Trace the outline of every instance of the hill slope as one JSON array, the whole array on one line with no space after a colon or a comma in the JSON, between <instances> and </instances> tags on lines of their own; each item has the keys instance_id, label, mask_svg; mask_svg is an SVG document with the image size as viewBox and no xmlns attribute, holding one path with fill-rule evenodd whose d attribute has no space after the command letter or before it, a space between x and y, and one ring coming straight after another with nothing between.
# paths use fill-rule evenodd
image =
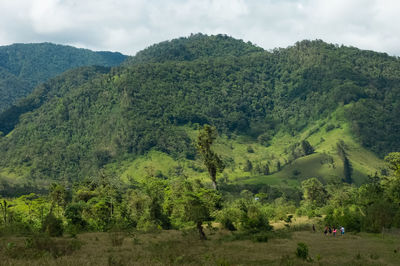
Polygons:
<instances>
[{"instance_id":1,"label":"hill slope","mask_svg":"<svg viewBox=\"0 0 400 266\"><path fill-rule=\"evenodd\" d=\"M10 133L0 139L0 175L38 179L80 180L86 177L98 175L98 171L106 169L110 174L128 178L146 163L132 169L134 162L152 150L160 151L167 160L175 161L178 168L182 165L192 175L206 175L196 159L192 141L199 124L209 123L216 126L222 135L216 149L225 155L227 167L224 174L229 179L240 179L246 176L258 181L269 176L244 169L247 158L254 164L268 164L274 174L291 169L284 177L300 176L299 180L309 175L322 176L333 175L335 180L343 179L342 170L327 171L329 164L337 165L341 163L336 150L336 143L342 140L354 169L354 181L360 183L375 170L379 170L379 160L371 151L381 156L390 151L400 150L399 136L400 126L397 116L400 104L400 60L383 54L327 44L321 41L304 41L286 49L278 49L268 53L254 46L254 52L236 52L251 50L248 44L230 38L202 37L196 47L197 39L193 37L171 41L179 47L191 43L193 58L169 57L171 49L166 42L150 49L158 52L154 56L150 53L140 59L135 59L121 67L110 69L82 69L62 76L38 87L31 98L32 102L45 99L39 107L22 115L20 121ZM307 140L316 148L317 154L305 156L297 151L301 140ZM326 159L330 161L314 171L305 170ZM206 51L201 47L227 47L233 51L218 50ZM293 163L303 161L303 166L290 168ZM161 176L174 175L173 168L170 173L163 172ZM249 145L255 151L243 153ZM154 174L150 167L143 171Z\"/></svg>"},{"instance_id":2,"label":"hill slope","mask_svg":"<svg viewBox=\"0 0 400 266\"><path fill-rule=\"evenodd\" d=\"M134 57L131 57L123 64L128 65L142 63L158 62L159 63L169 61L192 61L201 58L230 57L228 56L240 56L263 51L263 49L255 46L249 42L250 43L245 43L241 40L235 39L226 35L219 34L210 36L199 33L186 38L182 37L178 39L174 39L170 41L165 41L151 46L137 53Z\"/></svg>"},{"instance_id":3,"label":"hill slope","mask_svg":"<svg viewBox=\"0 0 400 266\"><path fill-rule=\"evenodd\" d=\"M85 49L80 49L69 46L50 44L52 43L39 43L37 44L16 44L0 47L0 111L4 110L19 99L29 94L35 86L69 69L81 66L99 65L102 66L112 66L119 65L127 57L119 53L103 52L95 52Z\"/></svg>"}]
</instances>

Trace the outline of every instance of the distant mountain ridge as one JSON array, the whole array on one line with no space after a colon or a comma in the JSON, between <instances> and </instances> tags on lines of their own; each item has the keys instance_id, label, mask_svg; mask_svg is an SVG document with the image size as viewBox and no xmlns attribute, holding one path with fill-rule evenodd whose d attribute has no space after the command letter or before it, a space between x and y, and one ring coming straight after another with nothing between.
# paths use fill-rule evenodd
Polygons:
<instances>
[{"instance_id":1,"label":"distant mountain ridge","mask_svg":"<svg viewBox=\"0 0 400 266\"><path fill-rule=\"evenodd\" d=\"M189 37L183 37L155 44L150 46L139 52L134 56L129 58L124 64L127 65L142 63L160 63L168 61L192 61L201 58L209 58L233 56L241 56L264 51L264 49L256 46L250 42L246 43L242 41L223 34L209 36L201 33L193 34Z\"/></svg>"},{"instance_id":2,"label":"distant mountain ridge","mask_svg":"<svg viewBox=\"0 0 400 266\"><path fill-rule=\"evenodd\" d=\"M81 49L70 46L60 45L49 43L37 43L33 44L16 44L5 46L0 46L0 111L9 107L19 99L29 94L35 86L69 69L82 66L89 66L93 65L106 66L113 66L118 65L126 59L126 56L120 53L110 52L94 52L87 49Z\"/></svg>"},{"instance_id":3,"label":"distant mountain ridge","mask_svg":"<svg viewBox=\"0 0 400 266\"><path fill-rule=\"evenodd\" d=\"M289 163L296 159L297 141L308 140L315 146L325 142L324 133L335 132L340 135L348 126L349 130L346 136L330 136L329 152L335 153L336 142L343 138L358 142L366 149L382 157L389 152L400 150L400 121L398 117L400 110L400 60L380 53L329 44L319 40L299 42L288 48L276 49L270 52L245 42L223 35L212 36L196 35L151 46L115 68L102 68L86 67L69 71L37 87L31 95L23 100L6 116L0 116L0 129L8 125L5 136L0 137L0 169L19 169L20 175L34 179L63 180L80 180L97 174L101 170L125 160L132 160L154 149L178 160L192 161L196 156L190 131L205 123L215 125L220 133L228 138L244 136L250 144L275 149L270 157L274 163ZM12 115L17 113L20 120L12 120ZM226 163L238 167L230 158ZM289 140L280 145L279 138ZM328 153L320 158L330 158Z\"/></svg>"}]
</instances>

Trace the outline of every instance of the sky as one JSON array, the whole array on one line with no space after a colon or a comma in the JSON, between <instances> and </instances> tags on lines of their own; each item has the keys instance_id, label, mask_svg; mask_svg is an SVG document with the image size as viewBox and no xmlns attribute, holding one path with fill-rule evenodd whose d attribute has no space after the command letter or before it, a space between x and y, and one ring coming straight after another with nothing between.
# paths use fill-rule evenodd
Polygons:
<instances>
[{"instance_id":1,"label":"sky","mask_svg":"<svg viewBox=\"0 0 400 266\"><path fill-rule=\"evenodd\" d=\"M396 0L250 0L88 0L0 0L0 44L50 42L97 50L118 51L128 55L133 55L137 52L155 43L180 37L188 36L192 33L217 34L226 34L235 38L251 42L267 50L279 47L286 47L305 39L321 39L330 43L350 46L387 53L391 55L400 56L400 1Z\"/></svg>"}]
</instances>

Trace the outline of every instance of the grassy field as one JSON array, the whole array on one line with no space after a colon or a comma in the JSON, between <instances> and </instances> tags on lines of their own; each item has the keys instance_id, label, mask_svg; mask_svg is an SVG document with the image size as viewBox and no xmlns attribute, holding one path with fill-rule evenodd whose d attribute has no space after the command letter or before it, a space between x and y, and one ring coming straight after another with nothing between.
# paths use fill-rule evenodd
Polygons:
<instances>
[{"instance_id":1,"label":"grassy field","mask_svg":"<svg viewBox=\"0 0 400 266\"><path fill-rule=\"evenodd\" d=\"M254 139L245 136L233 135L229 139L226 135L219 136L214 145L214 150L222 157L226 164L225 171L217 176L231 183L248 184L266 184L274 186L299 186L302 181L308 178L317 177L324 183L335 182L341 182L343 178L343 163L338 155L336 146L339 140L344 140L347 154L353 169L352 182L359 186L367 181L368 175L372 175L384 166L383 160L361 146L352 135L348 124L335 118L333 118L327 122L321 121L304 131L301 135L295 136L279 133L272 139L269 146L261 145ZM122 162L117 165L108 165L119 170L121 179L125 181L132 179L140 181L150 175L156 175L173 176L179 167L187 177L199 178L206 182L210 181L207 172L200 159L195 160L175 159L164 153L156 151L152 151L133 160ZM315 149L315 153L308 156L298 158L290 162L289 147L303 139L307 139ZM255 172L243 171L247 160L253 164L253 168L257 165L269 165L271 175L263 175ZM187 127L183 128L194 141L199 131ZM278 172L277 165L278 160L283 167Z\"/></svg>"},{"instance_id":2,"label":"grassy field","mask_svg":"<svg viewBox=\"0 0 400 266\"><path fill-rule=\"evenodd\" d=\"M198 240L197 232L185 232L170 230L151 233L133 233L129 234L111 233L87 233L78 235L77 239L65 238L60 238L55 241L62 242L74 241L81 243L81 247L77 250L69 252L62 256L55 258L46 252L34 260L28 256L23 256L24 252L29 255L23 248L26 244L25 238L19 237L3 237L0 241L0 265L130 265L399 265L400 259L400 235L396 233L384 234L347 234L343 237L324 236L321 232L299 231L293 232L280 238L273 238L263 244L249 240L234 240L230 232L219 230L208 231L209 240L204 241ZM295 251L299 242L308 244L310 260L305 261L295 256Z\"/></svg>"}]
</instances>

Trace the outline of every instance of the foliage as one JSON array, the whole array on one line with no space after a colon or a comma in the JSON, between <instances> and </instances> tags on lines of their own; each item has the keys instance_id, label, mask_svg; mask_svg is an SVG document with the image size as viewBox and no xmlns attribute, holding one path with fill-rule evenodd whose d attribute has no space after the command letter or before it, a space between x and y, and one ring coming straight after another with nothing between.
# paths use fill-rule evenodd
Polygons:
<instances>
[{"instance_id":1,"label":"foliage","mask_svg":"<svg viewBox=\"0 0 400 266\"><path fill-rule=\"evenodd\" d=\"M192 61L201 58L240 56L263 51L263 48L257 47L250 43L245 43L241 40L236 40L226 35L220 34L213 36L209 36L199 33L195 34L191 34L191 36L187 38L181 38L163 42L153 45L139 52L133 57L129 58L124 64L126 65L153 62L180 61Z\"/></svg>"},{"instance_id":2,"label":"foliage","mask_svg":"<svg viewBox=\"0 0 400 266\"><path fill-rule=\"evenodd\" d=\"M347 207L335 208L330 208L326 211L327 214L324 220L326 224L338 227L339 229L339 225L344 227L346 231L353 232L360 232L362 229L362 223L363 219L362 215L359 211L356 206L345 206Z\"/></svg>"},{"instance_id":3,"label":"foliage","mask_svg":"<svg viewBox=\"0 0 400 266\"><path fill-rule=\"evenodd\" d=\"M75 202L71 203L66 207L64 215L70 224L72 224L77 227L78 230L82 230L86 228L87 224L88 223L84 220L82 215L85 208L86 207L84 202L82 201L78 201L80 202Z\"/></svg>"},{"instance_id":4,"label":"foliage","mask_svg":"<svg viewBox=\"0 0 400 266\"><path fill-rule=\"evenodd\" d=\"M302 260L306 260L308 258L309 254L308 246L305 243L301 242L297 244L296 255L298 257L304 259Z\"/></svg>"},{"instance_id":5,"label":"foliage","mask_svg":"<svg viewBox=\"0 0 400 266\"><path fill-rule=\"evenodd\" d=\"M240 216L240 210L232 206L228 206L220 210L216 213L216 220L221 223L221 226L225 229L229 230L230 231L236 231L237 229L234 223L235 223L239 220Z\"/></svg>"},{"instance_id":6,"label":"foliage","mask_svg":"<svg viewBox=\"0 0 400 266\"><path fill-rule=\"evenodd\" d=\"M171 218L172 224L177 227L182 227L188 222L196 225L201 239L205 239L206 237L202 227L202 223L213 220L211 215L214 210L219 207L221 198L217 191L205 188L199 183L194 183L184 180L177 180L172 185L167 193L168 197L165 204L165 208Z\"/></svg>"},{"instance_id":7,"label":"foliage","mask_svg":"<svg viewBox=\"0 0 400 266\"><path fill-rule=\"evenodd\" d=\"M389 169L391 169L396 177L400 177L400 152L392 152L394 153L390 153L385 157L385 161L387 162Z\"/></svg>"},{"instance_id":8,"label":"foliage","mask_svg":"<svg viewBox=\"0 0 400 266\"><path fill-rule=\"evenodd\" d=\"M190 37L160 44L149 48L118 68L86 67L69 71L37 87L31 95L0 115L0 126L5 135L0 135L0 172L3 191L14 198L0 199L1 232L24 233L43 231L53 236L61 236L65 227L73 235L80 231L138 230L148 232L156 232L162 229L197 229L201 239L207 238L202 224L217 221L225 228L255 241L268 241L272 228L270 221L284 220L289 227L296 214L324 218L325 224L346 226L346 231L379 232L382 228L399 227L400 207L399 153L389 153L386 159L390 171L382 170L383 176L371 176L367 183L357 188L354 183L358 163L349 157L360 150L357 142L338 141L336 136L327 145L320 136L339 134L338 126L351 126L351 131L364 146L381 155L389 151L398 150L398 76L400 69L398 59L382 54L326 44L321 41L303 41L291 47L268 52L252 45L224 36L195 35ZM292 160L305 161L311 159L327 168L336 168L337 158L343 162L343 173L327 177L322 174L304 176L305 168L298 168ZM141 172L134 167L136 160L152 161L151 153L165 153L177 165L164 172L148 163ZM267 182L278 172L290 175L277 185L251 184L245 175L257 175ZM225 169L217 190L207 188L205 169L217 189L217 174ZM12 178L23 181L17 196L10 190ZM321 153L327 146L333 146L334 152ZM239 159L228 154L234 150L241 155ZM115 237L115 245L123 244ZM13 177L3 179L3 173Z\"/></svg>"},{"instance_id":9,"label":"foliage","mask_svg":"<svg viewBox=\"0 0 400 266\"><path fill-rule=\"evenodd\" d=\"M112 69L102 68L85 68L71 71L36 88L32 95L19 103L0 119L0 130L7 134L7 138L0 136L0 167L26 168L31 179L62 179L81 180L85 177L95 175L99 169L114 162L144 154L153 149L164 152L176 158L195 159L195 150L187 133L178 126L185 125L191 126L209 124L217 127L220 132L228 135L242 134L269 146L277 133L297 136L315 122L326 119L336 110L343 108L345 119L351 123L352 131L364 146L381 155L398 149L398 102L399 96L396 75L400 70L398 59L382 54L345 47L339 47L319 41L303 41L285 49L278 49L268 52L246 43L224 36L197 35L153 46L122 67ZM313 148L305 140L298 145L298 151L305 155L310 154ZM346 160L344 173L347 183L351 173L350 161ZM282 169L282 158L276 158L273 168Z\"/></svg>"},{"instance_id":10,"label":"foliage","mask_svg":"<svg viewBox=\"0 0 400 266\"><path fill-rule=\"evenodd\" d=\"M114 66L120 64L127 57L119 53L103 52L95 52L84 49L79 49L69 46L50 44L52 43L40 43L38 44L16 44L0 47L0 111L3 111L17 101L30 93L34 87L47 80L58 75L67 70L81 66L99 65L104 66Z\"/></svg>"},{"instance_id":11,"label":"foliage","mask_svg":"<svg viewBox=\"0 0 400 266\"><path fill-rule=\"evenodd\" d=\"M204 127L200 130L197 138L196 147L201 156L203 160L204 165L207 167L214 189L218 189L217 188L216 176L217 172L222 172L225 166L220 158L211 148L211 146L216 138L216 129L208 125L204 125Z\"/></svg>"},{"instance_id":12,"label":"foliage","mask_svg":"<svg viewBox=\"0 0 400 266\"><path fill-rule=\"evenodd\" d=\"M63 223L62 219L58 218L51 212L45 217L45 218L42 225L42 232L44 232L48 234L49 236L54 237L59 237L63 235L64 230Z\"/></svg>"},{"instance_id":13,"label":"foliage","mask_svg":"<svg viewBox=\"0 0 400 266\"><path fill-rule=\"evenodd\" d=\"M236 200L221 210L217 212L216 216L218 221L221 222L224 227L230 230L234 230L238 229L246 233L251 235L256 234L262 232L267 232L272 230L272 226L269 224L268 215L264 206L260 203L254 200L252 195L248 195L250 196L245 196Z\"/></svg>"},{"instance_id":14,"label":"foliage","mask_svg":"<svg viewBox=\"0 0 400 266\"><path fill-rule=\"evenodd\" d=\"M301 184L303 191L304 199L308 201L309 201L317 206L321 206L326 202L327 194L327 193L324 187L320 181L316 178L309 178L301 183Z\"/></svg>"},{"instance_id":15,"label":"foliage","mask_svg":"<svg viewBox=\"0 0 400 266\"><path fill-rule=\"evenodd\" d=\"M337 144L337 148L338 154L341 159L343 162L343 172L344 178L343 180L348 183L352 183L352 175L353 169L345 149L346 149L345 143L343 141L339 141Z\"/></svg>"}]
</instances>

